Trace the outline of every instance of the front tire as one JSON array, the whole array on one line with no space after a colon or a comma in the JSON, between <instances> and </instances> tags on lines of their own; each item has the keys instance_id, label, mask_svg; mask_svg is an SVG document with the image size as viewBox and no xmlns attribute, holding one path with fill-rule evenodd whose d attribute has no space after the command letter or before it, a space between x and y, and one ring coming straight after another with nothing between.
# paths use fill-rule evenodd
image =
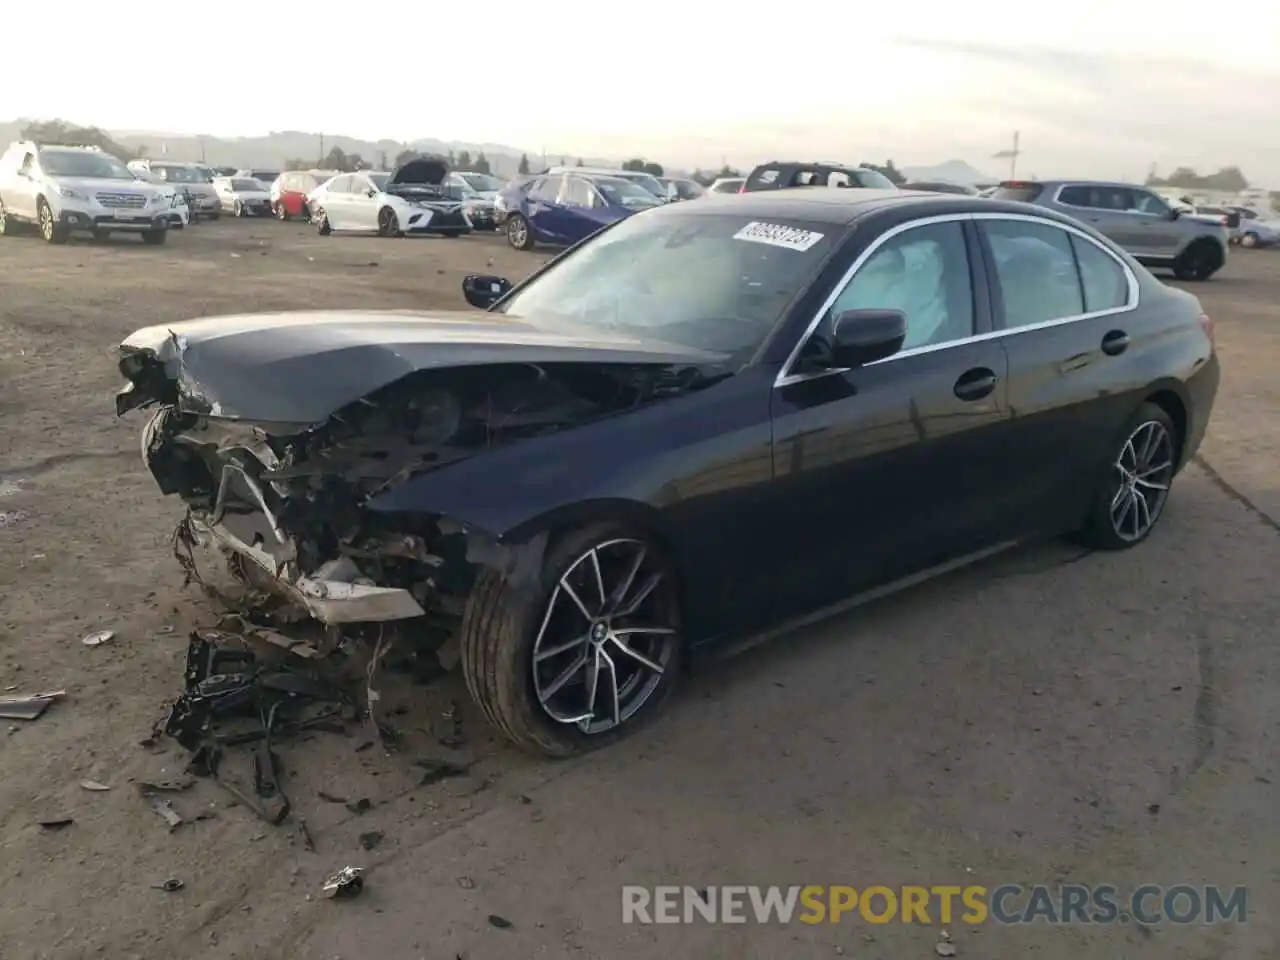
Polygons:
<instances>
[{"instance_id":1,"label":"front tire","mask_svg":"<svg viewBox=\"0 0 1280 960\"><path fill-rule=\"evenodd\" d=\"M388 207L384 207L378 213L378 236L386 238L395 238L403 236L395 211Z\"/></svg>"},{"instance_id":2,"label":"front tire","mask_svg":"<svg viewBox=\"0 0 1280 960\"><path fill-rule=\"evenodd\" d=\"M286 221L290 219L290 215L284 203L279 201L276 206L276 211L275 211L277 219L282 221Z\"/></svg>"},{"instance_id":3,"label":"front tire","mask_svg":"<svg viewBox=\"0 0 1280 960\"><path fill-rule=\"evenodd\" d=\"M512 587L499 572L484 569L472 591L464 613L460 641L463 671L469 691L490 723L521 748L549 757L564 758L602 746L627 735L656 712L681 679L683 650L677 576L662 546L648 536L610 524L592 524L555 539L548 545L538 582L529 588Z\"/></svg>"},{"instance_id":4,"label":"front tire","mask_svg":"<svg viewBox=\"0 0 1280 960\"><path fill-rule=\"evenodd\" d=\"M0 207L0 237L10 237L19 234L19 226L18 222L9 217L3 208L4 207Z\"/></svg>"},{"instance_id":5,"label":"front tire","mask_svg":"<svg viewBox=\"0 0 1280 960\"><path fill-rule=\"evenodd\" d=\"M38 217L41 235L45 242L56 245L65 244L69 237L69 232L66 227L58 223L54 217L51 209L45 199L40 199L38 206Z\"/></svg>"},{"instance_id":6,"label":"front tire","mask_svg":"<svg viewBox=\"0 0 1280 960\"><path fill-rule=\"evenodd\" d=\"M158 230L148 230L141 233L141 238L144 243L148 245L162 245L167 241L168 229L160 229Z\"/></svg>"},{"instance_id":7,"label":"front tire","mask_svg":"<svg viewBox=\"0 0 1280 960\"><path fill-rule=\"evenodd\" d=\"M1170 415L1161 407L1152 403L1144 403L1128 421L1121 432L1112 459L1099 482L1084 526L1079 537L1086 545L1103 550L1123 550L1138 545L1148 537L1162 516L1177 468L1182 440Z\"/></svg>"},{"instance_id":8,"label":"front tire","mask_svg":"<svg viewBox=\"0 0 1280 960\"><path fill-rule=\"evenodd\" d=\"M1258 244L1258 238L1257 234L1249 232L1251 233L1245 233L1240 239L1240 246L1247 248L1255 248Z\"/></svg>"},{"instance_id":9,"label":"front tire","mask_svg":"<svg viewBox=\"0 0 1280 960\"><path fill-rule=\"evenodd\" d=\"M112 232L106 229L97 229L92 232L92 236L95 241L101 242L106 240L110 237Z\"/></svg>"},{"instance_id":10,"label":"front tire","mask_svg":"<svg viewBox=\"0 0 1280 960\"><path fill-rule=\"evenodd\" d=\"M534 247L534 242L532 230L527 220L521 214L512 214L509 218L506 225L506 234L508 242L514 249L529 250Z\"/></svg>"},{"instance_id":11,"label":"front tire","mask_svg":"<svg viewBox=\"0 0 1280 960\"><path fill-rule=\"evenodd\" d=\"M313 214L312 219L317 228L317 233L321 236L328 236L332 234L332 229L328 219L327 214L323 208L318 208Z\"/></svg>"}]
</instances>

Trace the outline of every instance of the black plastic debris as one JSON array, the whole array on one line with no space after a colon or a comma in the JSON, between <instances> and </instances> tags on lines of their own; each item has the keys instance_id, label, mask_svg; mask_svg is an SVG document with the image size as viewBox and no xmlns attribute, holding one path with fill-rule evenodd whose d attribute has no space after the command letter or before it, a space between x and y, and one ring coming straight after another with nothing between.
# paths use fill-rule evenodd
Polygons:
<instances>
[{"instance_id":1,"label":"black plastic debris","mask_svg":"<svg viewBox=\"0 0 1280 960\"><path fill-rule=\"evenodd\" d=\"M71 825L75 822L73 818L69 817L56 817L42 819L38 821L40 828L50 831L57 831L65 828Z\"/></svg>"},{"instance_id":2,"label":"black plastic debris","mask_svg":"<svg viewBox=\"0 0 1280 960\"><path fill-rule=\"evenodd\" d=\"M362 848L367 851L371 851L378 847L384 838L385 834L381 831L374 830L365 832L359 835L359 843Z\"/></svg>"},{"instance_id":3,"label":"black plastic debris","mask_svg":"<svg viewBox=\"0 0 1280 960\"><path fill-rule=\"evenodd\" d=\"M192 754L188 773L211 778L264 821L278 826L288 818L292 806L280 783L280 758L273 747L277 740L308 729L343 729L335 721L357 716L353 700L335 685L305 669L295 669L286 664L262 661L251 651L233 646L242 638L222 631L195 631L190 635L185 672L185 692L172 703L159 731L178 742ZM225 762L230 748L253 744L248 772L237 776Z\"/></svg>"},{"instance_id":4,"label":"black plastic debris","mask_svg":"<svg viewBox=\"0 0 1280 960\"><path fill-rule=\"evenodd\" d=\"M490 925L498 929L511 929L514 925L511 921L499 915L491 914L487 918Z\"/></svg>"},{"instance_id":5,"label":"black plastic debris","mask_svg":"<svg viewBox=\"0 0 1280 960\"><path fill-rule=\"evenodd\" d=\"M153 889L161 890L167 893L171 893L179 891L183 889L185 885L183 881L175 878L169 878L159 883L151 885Z\"/></svg>"},{"instance_id":6,"label":"black plastic debris","mask_svg":"<svg viewBox=\"0 0 1280 960\"><path fill-rule=\"evenodd\" d=\"M23 696L9 697L0 697L0 718L23 720L34 720L40 717L54 701L62 698L67 694L64 689Z\"/></svg>"},{"instance_id":7,"label":"black plastic debris","mask_svg":"<svg viewBox=\"0 0 1280 960\"><path fill-rule=\"evenodd\" d=\"M360 798L354 801L350 801L346 802L346 806L349 811L355 814L360 815L372 809L372 801L367 798Z\"/></svg>"},{"instance_id":8,"label":"black plastic debris","mask_svg":"<svg viewBox=\"0 0 1280 960\"><path fill-rule=\"evenodd\" d=\"M449 778L463 776L469 772L470 766L446 760L436 759L415 760L415 764L424 770L419 781L420 786L433 784Z\"/></svg>"},{"instance_id":9,"label":"black plastic debris","mask_svg":"<svg viewBox=\"0 0 1280 960\"><path fill-rule=\"evenodd\" d=\"M358 867L346 866L337 871L325 880L321 890L323 896L333 899L348 899L358 896L364 888L363 869Z\"/></svg>"}]
</instances>

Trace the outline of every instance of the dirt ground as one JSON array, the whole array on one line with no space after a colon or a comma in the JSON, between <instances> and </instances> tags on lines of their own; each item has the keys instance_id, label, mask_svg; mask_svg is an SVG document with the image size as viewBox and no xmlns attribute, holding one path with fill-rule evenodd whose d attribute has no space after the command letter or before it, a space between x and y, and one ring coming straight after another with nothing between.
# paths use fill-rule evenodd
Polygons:
<instances>
[{"instance_id":1,"label":"dirt ground","mask_svg":"<svg viewBox=\"0 0 1280 960\"><path fill-rule=\"evenodd\" d=\"M1249 886L1248 923L1215 927L977 927L952 930L958 957L1278 957L1277 700L1280 477L1280 252L1244 251L1198 292L1216 321L1225 377L1203 456L1181 476L1163 525L1143 548L1120 556L1083 556L1059 544L1033 545L759 649L694 682L651 729L607 752L559 765L529 760L490 737L453 677L424 687L398 678L385 695L407 740L391 757L353 736L319 733L284 747L285 786L316 847L308 851L297 826L268 827L207 782L172 799L189 822L171 832L140 798L136 781L178 776L187 758L177 747L140 745L181 683L186 632L214 614L182 581L168 543L180 509L161 496L139 460L139 417L114 418L115 344L136 327L210 314L308 308L461 307L460 279L473 271L520 278L542 260L491 237L412 240L319 237L300 223L226 221L194 226L155 249L128 238L50 248L33 238L0 240L0 687L11 694L64 687L68 695L35 722L0 721L0 960L118 958L376 960L556 958L921 958L935 955L936 929L849 921L833 926L622 926L621 884L791 884L1210 883ZM324 875L348 863L368 868L365 895L339 903L318 897ZM419 787L420 759L472 763L469 775ZM465 744L441 747L437 724L457 701ZM117 631L113 642L90 649L80 639L98 628ZM371 805L359 814L318 794ZM381 831L376 850L361 849L360 834ZM73 818L62 830L41 829L40 820ZM155 888L169 877L185 884L177 893Z\"/></svg>"}]
</instances>

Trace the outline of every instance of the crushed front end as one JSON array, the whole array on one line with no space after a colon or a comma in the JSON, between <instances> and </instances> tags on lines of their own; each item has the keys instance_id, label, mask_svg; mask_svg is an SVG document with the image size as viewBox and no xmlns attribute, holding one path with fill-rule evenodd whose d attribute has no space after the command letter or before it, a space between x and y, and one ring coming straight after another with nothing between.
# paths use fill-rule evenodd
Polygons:
<instances>
[{"instance_id":1,"label":"crushed front end","mask_svg":"<svg viewBox=\"0 0 1280 960\"><path fill-rule=\"evenodd\" d=\"M477 539L488 535L466 526L466 518L440 516L427 504L410 512L369 508L380 496L425 472L434 471L499 446L574 427L687 388L665 365L600 364L548 365L513 363L416 371L339 408L320 423L263 421L235 404L265 402L263 395L249 397L254 378L236 381L242 388L234 395L209 388L184 360L185 341L177 334L158 347L125 350L120 369L131 382L117 397L118 414L140 407L156 407L141 435L142 456L163 494L180 496L188 510L174 543L181 561L197 545L219 548L238 579L291 600L324 625L383 623L422 617L460 618L476 573ZM189 578L198 577L193 560L183 563Z\"/></svg>"}]
</instances>

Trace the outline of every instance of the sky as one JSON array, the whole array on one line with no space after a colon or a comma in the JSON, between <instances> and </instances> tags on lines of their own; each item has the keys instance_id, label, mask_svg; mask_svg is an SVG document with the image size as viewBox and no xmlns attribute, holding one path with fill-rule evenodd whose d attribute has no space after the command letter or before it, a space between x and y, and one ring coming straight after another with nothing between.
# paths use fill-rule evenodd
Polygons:
<instances>
[{"instance_id":1,"label":"sky","mask_svg":"<svg viewBox=\"0 0 1280 960\"><path fill-rule=\"evenodd\" d=\"M1151 168L1240 166L1254 185L1280 189L1280 4L1273 0L1091 0L1021 7L1004 0L865 5L840 2L714 6L659 0L614 7L569 0L547 5L491 0L463 19L461 6L432 9L438 0L385 0L369 7L260 0L246 7L195 6L180 14L154 17L155 67L120 60L94 38L119 38L122 25L144 33L126 45L131 57L147 49L146 7L123 18L119 6L74 0L58 9L75 30L58 29L55 64L47 43L9 43L0 65L0 118L58 118L113 129L244 137L288 129L407 141L418 137L500 144L556 155L647 158L679 167L741 166L768 159L798 158L929 164L959 157L991 175L1009 175L1009 161L993 159L1020 132L1019 175L1143 179ZM37 4L13 3L4 18L8 36L41 37L49 14ZM298 22L299 10L318 13L298 31L293 53L282 55L276 24ZM184 34L198 41L188 53L175 43Z\"/></svg>"}]
</instances>

